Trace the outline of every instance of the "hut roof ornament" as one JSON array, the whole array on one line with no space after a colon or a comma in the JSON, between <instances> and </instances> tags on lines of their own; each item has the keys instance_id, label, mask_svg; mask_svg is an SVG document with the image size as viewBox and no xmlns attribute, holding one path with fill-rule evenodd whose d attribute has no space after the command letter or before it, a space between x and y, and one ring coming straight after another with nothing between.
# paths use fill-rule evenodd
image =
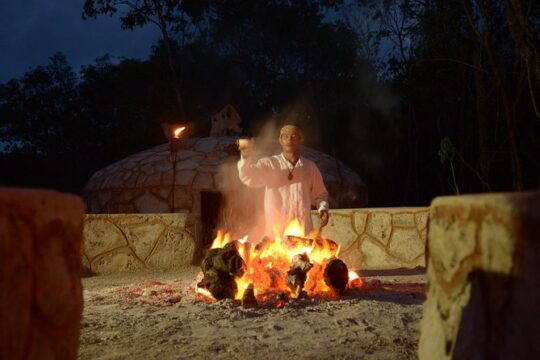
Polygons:
<instances>
[{"instance_id":1,"label":"hut roof ornament","mask_svg":"<svg viewBox=\"0 0 540 360\"><path fill-rule=\"evenodd\" d=\"M229 136L240 135L243 129L238 125L242 122L240 115L232 105L228 104L225 107L211 117L212 126L210 132L210 136Z\"/></svg>"}]
</instances>

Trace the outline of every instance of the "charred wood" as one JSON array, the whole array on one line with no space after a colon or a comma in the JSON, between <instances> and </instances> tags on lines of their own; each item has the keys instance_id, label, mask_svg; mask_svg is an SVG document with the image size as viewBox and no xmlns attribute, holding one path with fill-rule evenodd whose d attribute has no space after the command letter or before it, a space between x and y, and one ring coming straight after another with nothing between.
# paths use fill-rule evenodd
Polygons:
<instances>
[{"instance_id":1,"label":"charred wood","mask_svg":"<svg viewBox=\"0 0 540 360\"><path fill-rule=\"evenodd\" d=\"M273 240L267 236L264 236L262 240L255 246L255 251L259 253L263 251L270 246L273 242Z\"/></svg>"},{"instance_id":2,"label":"charred wood","mask_svg":"<svg viewBox=\"0 0 540 360\"><path fill-rule=\"evenodd\" d=\"M315 241L315 248L327 248L333 251L337 251L339 246L334 240L318 237L314 239L304 237L289 235L285 237L284 243L289 247L292 248L304 247L302 248L311 248Z\"/></svg>"},{"instance_id":3,"label":"charred wood","mask_svg":"<svg viewBox=\"0 0 540 360\"><path fill-rule=\"evenodd\" d=\"M297 297L301 297L303 290L304 285L309 271L313 266L306 254L298 254L293 257L291 264L290 270L287 272L286 281L287 286L295 293Z\"/></svg>"},{"instance_id":4,"label":"charred wood","mask_svg":"<svg viewBox=\"0 0 540 360\"><path fill-rule=\"evenodd\" d=\"M243 295L242 298L242 306L245 308L254 308L259 306L255 297L253 285L249 285L245 290Z\"/></svg>"},{"instance_id":5,"label":"charred wood","mask_svg":"<svg viewBox=\"0 0 540 360\"><path fill-rule=\"evenodd\" d=\"M210 251L203 261L201 266L203 273L211 269L215 269L222 272L236 277L240 277L244 274L246 266L243 260L237 250L234 242L226 245L222 248L214 249L210 250Z\"/></svg>"},{"instance_id":6,"label":"charred wood","mask_svg":"<svg viewBox=\"0 0 540 360\"><path fill-rule=\"evenodd\" d=\"M234 299L236 295L237 291L237 286L234 277L230 275L217 270L212 268L204 273L204 277L202 281L198 284L199 287L207 289L212 295L215 299L219 300L228 298L230 299Z\"/></svg>"},{"instance_id":7,"label":"charred wood","mask_svg":"<svg viewBox=\"0 0 540 360\"><path fill-rule=\"evenodd\" d=\"M239 277L244 274L246 266L243 260L237 251L236 244L232 242L220 248L210 250L208 254L203 261L201 266L204 277L198 286L208 290L215 299L219 300L229 298L234 299L237 292L237 287L235 277Z\"/></svg>"},{"instance_id":8,"label":"charred wood","mask_svg":"<svg viewBox=\"0 0 540 360\"><path fill-rule=\"evenodd\" d=\"M335 258L328 260L324 265L323 263L324 269L323 276L325 282L329 287L342 294L348 283L348 269L346 265L342 260Z\"/></svg>"}]
</instances>

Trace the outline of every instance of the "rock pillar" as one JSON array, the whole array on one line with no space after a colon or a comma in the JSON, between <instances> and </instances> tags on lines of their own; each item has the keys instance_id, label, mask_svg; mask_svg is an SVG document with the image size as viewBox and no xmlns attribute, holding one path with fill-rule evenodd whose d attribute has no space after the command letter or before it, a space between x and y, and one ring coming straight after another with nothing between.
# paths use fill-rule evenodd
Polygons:
<instances>
[{"instance_id":1,"label":"rock pillar","mask_svg":"<svg viewBox=\"0 0 540 360\"><path fill-rule=\"evenodd\" d=\"M83 303L80 277L81 265L81 251L84 207L83 203L78 197L50 191L0 188L0 359L73 359L77 357Z\"/></svg>"}]
</instances>

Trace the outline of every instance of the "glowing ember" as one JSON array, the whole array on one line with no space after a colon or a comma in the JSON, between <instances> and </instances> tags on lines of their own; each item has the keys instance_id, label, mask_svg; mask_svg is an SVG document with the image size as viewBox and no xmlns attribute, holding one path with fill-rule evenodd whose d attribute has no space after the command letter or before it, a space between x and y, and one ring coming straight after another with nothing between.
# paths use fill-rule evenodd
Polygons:
<instances>
[{"instance_id":1,"label":"glowing ember","mask_svg":"<svg viewBox=\"0 0 540 360\"><path fill-rule=\"evenodd\" d=\"M196 293L204 297L212 297L212 294L207 290L203 288L196 286L195 289Z\"/></svg>"},{"instance_id":2,"label":"glowing ember","mask_svg":"<svg viewBox=\"0 0 540 360\"><path fill-rule=\"evenodd\" d=\"M349 287L353 288L360 287L363 285L363 281L361 277L354 271L349 271L348 276L349 274Z\"/></svg>"},{"instance_id":3,"label":"glowing ember","mask_svg":"<svg viewBox=\"0 0 540 360\"><path fill-rule=\"evenodd\" d=\"M186 128L185 126L177 128L173 131L173 136L175 139L179 139L181 134Z\"/></svg>"},{"instance_id":4,"label":"glowing ember","mask_svg":"<svg viewBox=\"0 0 540 360\"><path fill-rule=\"evenodd\" d=\"M273 240L266 238L258 244L253 244L245 237L240 240L232 240L230 234L219 231L212 244L211 249L222 249L226 244L234 243L238 253L244 262L246 271L239 277L235 278L237 291L234 299L241 300L247 288L252 289L258 302L277 304L288 298L294 298L298 296L298 291L293 291L287 284L287 275L291 268L291 263L296 255L306 256L307 261L314 266L309 268L303 289L306 296L328 296L335 291L324 282L324 270L326 265L332 259L336 259L339 252L339 247L336 243L321 236L317 233L310 234L306 237L301 223L296 219L287 225L282 236L275 228L275 236ZM363 282L357 273L351 271L348 275L350 280L354 281L356 287ZM197 288L197 293L206 297L211 297L210 292L202 288Z\"/></svg>"}]
</instances>

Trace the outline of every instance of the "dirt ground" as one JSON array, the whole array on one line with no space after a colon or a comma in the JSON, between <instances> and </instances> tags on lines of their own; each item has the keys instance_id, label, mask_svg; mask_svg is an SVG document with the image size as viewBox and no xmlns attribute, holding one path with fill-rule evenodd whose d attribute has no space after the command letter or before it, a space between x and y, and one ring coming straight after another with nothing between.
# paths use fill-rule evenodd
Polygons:
<instances>
[{"instance_id":1,"label":"dirt ground","mask_svg":"<svg viewBox=\"0 0 540 360\"><path fill-rule=\"evenodd\" d=\"M194 295L192 287L198 268L194 267L180 271L135 273L83 278L85 306L83 316L79 358L83 359L410 359L415 358L419 334L419 326L425 294L424 275L401 276L373 274L365 278L366 288L359 290L351 290L341 300L327 301L310 299L293 301L283 308L244 309L230 300L210 303Z\"/></svg>"}]
</instances>

